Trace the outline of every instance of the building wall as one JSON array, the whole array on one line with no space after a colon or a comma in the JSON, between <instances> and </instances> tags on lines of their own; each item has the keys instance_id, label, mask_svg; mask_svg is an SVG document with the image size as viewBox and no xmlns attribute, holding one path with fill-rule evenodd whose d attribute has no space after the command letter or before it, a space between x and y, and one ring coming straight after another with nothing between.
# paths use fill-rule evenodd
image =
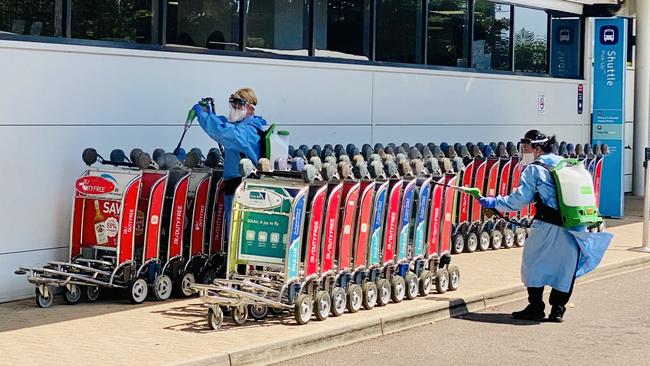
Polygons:
<instances>
[{"instance_id":1,"label":"building wall","mask_svg":"<svg viewBox=\"0 0 650 366\"><path fill-rule=\"evenodd\" d=\"M241 86L255 87L260 100L257 114L291 132L292 144L336 143L419 142L516 141L527 129L534 128L557 135L562 141L587 142L589 135L589 98L585 97L584 115L577 115L577 92L579 81L547 78L310 62L161 52L8 41L0 41L0 62L3 90L0 100L0 146L4 175L0 182L0 226L3 236L0 246L0 302L33 295L33 287L12 272L19 265L41 265L48 260L67 258L73 180L85 170L79 155L85 147L94 147L106 157L114 147L128 151L135 146L150 151L159 146L171 151L178 141L187 110L202 96L214 96L218 102L217 109L226 112L227 96ZM186 135L184 146L207 149L213 145L197 126ZM540 93L546 96L546 113L538 114L537 101Z\"/></svg>"}]
</instances>

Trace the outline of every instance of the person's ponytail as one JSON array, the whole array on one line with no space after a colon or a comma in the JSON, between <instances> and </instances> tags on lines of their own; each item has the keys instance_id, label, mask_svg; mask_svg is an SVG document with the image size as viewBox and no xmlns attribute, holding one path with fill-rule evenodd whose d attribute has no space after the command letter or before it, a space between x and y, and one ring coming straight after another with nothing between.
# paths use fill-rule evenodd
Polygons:
<instances>
[{"instance_id":1,"label":"person's ponytail","mask_svg":"<svg viewBox=\"0 0 650 366\"><path fill-rule=\"evenodd\" d=\"M546 141L541 147L542 151L545 153L552 153L557 145L557 140L555 135L554 135L550 137L549 136L548 141Z\"/></svg>"}]
</instances>

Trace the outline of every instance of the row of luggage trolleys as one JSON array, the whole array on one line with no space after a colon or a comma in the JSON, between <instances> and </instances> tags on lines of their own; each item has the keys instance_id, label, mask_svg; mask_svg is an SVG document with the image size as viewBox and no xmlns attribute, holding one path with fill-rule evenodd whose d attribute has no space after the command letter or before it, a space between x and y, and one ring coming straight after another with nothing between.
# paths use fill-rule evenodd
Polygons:
<instances>
[{"instance_id":1,"label":"row of luggage trolleys","mask_svg":"<svg viewBox=\"0 0 650 366\"><path fill-rule=\"evenodd\" d=\"M52 288L63 288L63 299L68 304L75 304L84 299L92 302L98 299L101 288L122 289L131 303L141 303L146 299L151 287L155 299L165 300L174 293L181 297L193 295L190 285L198 280L211 281L220 270L225 257L222 248L223 216L223 194L220 190L222 171L204 168L163 170L128 168L107 169L90 167L76 182L72 209L69 262L51 261L41 268L19 267L16 274L27 274L28 281L36 285L36 302L39 307L49 307L53 301Z\"/></svg>"},{"instance_id":2,"label":"row of luggage trolleys","mask_svg":"<svg viewBox=\"0 0 650 366\"><path fill-rule=\"evenodd\" d=\"M150 288L157 299L165 300L173 293L186 297L197 291L209 306L208 325L215 330L222 324L225 309L236 323L265 318L269 312L277 314L285 310L292 311L298 323L340 315L346 310L353 312L429 294L434 286L439 293L458 288L460 279L458 267L451 264L450 253L523 245L526 235L525 225L534 214L534 207L528 207L500 218L485 217L476 200L451 188L456 185L477 187L487 196L506 194L518 186L521 172L518 157L465 157L462 164L439 163L444 172L375 178L351 176L321 181L305 181L298 172L261 173L257 178L246 178L236 192L231 219L224 220L224 183L221 169L202 168L161 170L128 168L108 169L89 168L76 182L72 213L70 258L68 262L52 261L42 268L22 267L15 272L28 275L28 280L36 286L37 306L48 307L53 303L51 287L63 287L65 303L76 304L83 298L95 302L102 288L121 288L133 304L145 301ZM583 159L593 174L598 195L603 156Z\"/></svg>"},{"instance_id":3,"label":"row of luggage trolleys","mask_svg":"<svg viewBox=\"0 0 650 366\"><path fill-rule=\"evenodd\" d=\"M298 174L284 173L261 173L258 179L246 179L235 194L228 252L226 278L214 280L212 284L197 284L191 285L209 305L208 324L213 330L219 328L223 321L225 308L236 323L242 323L249 317L262 320L269 312L292 311L298 324L306 324L314 315L319 320L342 315L345 311L354 312L429 294L434 286L439 293L458 288L460 280L459 268L450 264L449 248L455 191L445 186L455 184L458 177L454 172L439 176L366 179L341 179L305 183Z\"/></svg>"}]
</instances>

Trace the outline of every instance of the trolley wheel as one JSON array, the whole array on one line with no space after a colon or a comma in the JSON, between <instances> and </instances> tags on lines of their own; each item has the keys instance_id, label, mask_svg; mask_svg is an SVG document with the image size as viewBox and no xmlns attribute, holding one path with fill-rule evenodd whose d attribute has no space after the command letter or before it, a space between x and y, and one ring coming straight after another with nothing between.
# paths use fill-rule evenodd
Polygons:
<instances>
[{"instance_id":1,"label":"trolley wheel","mask_svg":"<svg viewBox=\"0 0 650 366\"><path fill-rule=\"evenodd\" d=\"M46 308L50 307L53 303L53 299L52 292L48 290L48 296L43 296L37 287L35 290L35 299L36 305L40 308Z\"/></svg>"},{"instance_id":2,"label":"trolley wheel","mask_svg":"<svg viewBox=\"0 0 650 366\"><path fill-rule=\"evenodd\" d=\"M453 236L451 250L452 254L458 254L462 253L465 247L465 240L462 234L457 234Z\"/></svg>"},{"instance_id":3,"label":"trolley wheel","mask_svg":"<svg viewBox=\"0 0 650 366\"><path fill-rule=\"evenodd\" d=\"M212 269L208 269L204 274L201 282L204 284L212 284L214 280L215 278L216 280L216 272Z\"/></svg>"},{"instance_id":4,"label":"trolley wheel","mask_svg":"<svg viewBox=\"0 0 650 366\"><path fill-rule=\"evenodd\" d=\"M310 296L306 294L301 294L296 297L294 305L294 317L297 323L301 325L308 323L311 318L312 314L312 300Z\"/></svg>"},{"instance_id":5,"label":"trolley wheel","mask_svg":"<svg viewBox=\"0 0 650 366\"><path fill-rule=\"evenodd\" d=\"M265 319L268 315L269 311L268 307L264 305L249 305L248 308L248 312L251 318L257 321L261 321Z\"/></svg>"},{"instance_id":6,"label":"trolley wheel","mask_svg":"<svg viewBox=\"0 0 650 366\"><path fill-rule=\"evenodd\" d=\"M503 231L503 237L502 242L505 248L508 249L512 248L515 244L515 234L513 230L509 228L505 228Z\"/></svg>"},{"instance_id":7,"label":"trolley wheel","mask_svg":"<svg viewBox=\"0 0 650 366\"><path fill-rule=\"evenodd\" d=\"M391 286L388 280L382 278L378 280L376 284L378 291L378 295L376 305L379 306L383 306L387 305L390 300L391 296Z\"/></svg>"},{"instance_id":8,"label":"trolley wheel","mask_svg":"<svg viewBox=\"0 0 650 366\"><path fill-rule=\"evenodd\" d=\"M364 283L362 287L363 295L363 307L367 310L374 308L377 302L378 294L377 285L373 282L368 281Z\"/></svg>"},{"instance_id":9,"label":"trolley wheel","mask_svg":"<svg viewBox=\"0 0 650 366\"><path fill-rule=\"evenodd\" d=\"M393 303L400 303L404 299L406 288L405 282L403 277L396 275L391 279L391 299Z\"/></svg>"},{"instance_id":10,"label":"trolley wheel","mask_svg":"<svg viewBox=\"0 0 650 366\"><path fill-rule=\"evenodd\" d=\"M131 281L128 287L127 291L127 295L130 303L135 304L139 304L143 302L146 298L148 293L148 288L147 284L145 280L141 278L138 278L132 281Z\"/></svg>"},{"instance_id":11,"label":"trolley wheel","mask_svg":"<svg viewBox=\"0 0 650 366\"><path fill-rule=\"evenodd\" d=\"M283 314L284 310L281 308L269 308L269 313L274 316L279 316Z\"/></svg>"},{"instance_id":12,"label":"trolley wheel","mask_svg":"<svg viewBox=\"0 0 650 366\"><path fill-rule=\"evenodd\" d=\"M87 301L93 303L91 302L95 302L99 299L100 290L98 286L86 286L85 291L85 296Z\"/></svg>"},{"instance_id":13,"label":"trolley wheel","mask_svg":"<svg viewBox=\"0 0 650 366\"><path fill-rule=\"evenodd\" d=\"M347 308L350 313L354 313L358 312L361 308L363 304L363 297L364 299L362 287L356 284L351 284L348 287L347 295L348 294Z\"/></svg>"},{"instance_id":14,"label":"trolley wheel","mask_svg":"<svg viewBox=\"0 0 650 366\"><path fill-rule=\"evenodd\" d=\"M433 277L430 271L428 270L424 270L421 274L419 280L419 292L420 296L427 296L430 294L433 284Z\"/></svg>"},{"instance_id":15,"label":"trolley wheel","mask_svg":"<svg viewBox=\"0 0 650 366\"><path fill-rule=\"evenodd\" d=\"M471 232L469 233L468 233L465 239L465 252L470 253L472 253L476 251L478 247L478 242L479 240L475 232Z\"/></svg>"},{"instance_id":16,"label":"trolley wheel","mask_svg":"<svg viewBox=\"0 0 650 366\"><path fill-rule=\"evenodd\" d=\"M502 235L498 230L495 230L491 233L490 238L491 249L496 250L501 249L503 236Z\"/></svg>"},{"instance_id":17,"label":"trolley wheel","mask_svg":"<svg viewBox=\"0 0 650 366\"><path fill-rule=\"evenodd\" d=\"M346 308L347 302L347 297L345 289L341 287L333 287L331 295L331 315L335 317L341 316L344 312Z\"/></svg>"},{"instance_id":18,"label":"trolley wheel","mask_svg":"<svg viewBox=\"0 0 650 366\"><path fill-rule=\"evenodd\" d=\"M175 296L180 297L190 297L193 293L190 286L195 283L195 277L193 273L188 271L183 271L175 282L176 282L173 287L173 291Z\"/></svg>"},{"instance_id":19,"label":"trolley wheel","mask_svg":"<svg viewBox=\"0 0 650 366\"><path fill-rule=\"evenodd\" d=\"M163 274L158 276L154 279L153 286L153 291L154 295L157 300L162 301L167 300L171 296L172 288L172 282L169 276Z\"/></svg>"},{"instance_id":20,"label":"trolley wheel","mask_svg":"<svg viewBox=\"0 0 650 366\"><path fill-rule=\"evenodd\" d=\"M231 314L233 322L238 325L243 325L246 321L248 318L248 308L245 304L240 306L234 307L231 310Z\"/></svg>"},{"instance_id":21,"label":"trolley wheel","mask_svg":"<svg viewBox=\"0 0 650 366\"><path fill-rule=\"evenodd\" d=\"M216 307L211 307L208 309L207 322L210 329L214 330L218 330L221 326L223 322L224 318L223 312L219 306L214 306Z\"/></svg>"},{"instance_id":22,"label":"trolley wheel","mask_svg":"<svg viewBox=\"0 0 650 366\"><path fill-rule=\"evenodd\" d=\"M449 277L449 281L448 290L450 291L454 291L458 289L460 285L460 272L458 266L454 265L450 265L448 269Z\"/></svg>"},{"instance_id":23,"label":"trolley wheel","mask_svg":"<svg viewBox=\"0 0 650 366\"><path fill-rule=\"evenodd\" d=\"M443 294L447 291L449 284L449 273L447 269L446 268L442 268L437 271L436 276L436 280L435 287L436 285L436 290L439 294Z\"/></svg>"},{"instance_id":24,"label":"trolley wheel","mask_svg":"<svg viewBox=\"0 0 650 366\"><path fill-rule=\"evenodd\" d=\"M515 246L519 247L523 247L525 243L526 237L525 229L521 228L517 228L516 230L515 228L515 243L514 241Z\"/></svg>"},{"instance_id":25,"label":"trolley wheel","mask_svg":"<svg viewBox=\"0 0 650 366\"><path fill-rule=\"evenodd\" d=\"M491 240L490 235L489 233L485 231L481 231L478 238L478 250L481 251L485 251L489 249Z\"/></svg>"},{"instance_id":26,"label":"trolley wheel","mask_svg":"<svg viewBox=\"0 0 650 366\"><path fill-rule=\"evenodd\" d=\"M71 284L65 288L63 294L63 299L66 304L71 305L75 305L77 304L81 301L82 295L81 287L75 284Z\"/></svg>"},{"instance_id":27,"label":"trolley wheel","mask_svg":"<svg viewBox=\"0 0 650 366\"><path fill-rule=\"evenodd\" d=\"M404 276L405 288L405 295L408 300L413 300L418 296L419 286L419 282L417 277L413 272L409 272Z\"/></svg>"},{"instance_id":28,"label":"trolley wheel","mask_svg":"<svg viewBox=\"0 0 650 366\"><path fill-rule=\"evenodd\" d=\"M329 293L321 290L316 293L314 304L314 311L316 318L320 321L327 319L331 310L331 299Z\"/></svg>"}]
</instances>

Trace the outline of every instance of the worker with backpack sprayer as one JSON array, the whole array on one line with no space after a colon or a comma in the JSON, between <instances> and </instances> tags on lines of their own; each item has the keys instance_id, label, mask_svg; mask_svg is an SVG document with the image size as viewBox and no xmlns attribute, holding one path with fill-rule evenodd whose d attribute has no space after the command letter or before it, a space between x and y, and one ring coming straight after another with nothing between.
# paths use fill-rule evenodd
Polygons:
<instances>
[{"instance_id":1,"label":"worker with backpack sprayer","mask_svg":"<svg viewBox=\"0 0 650 366\"><path fill-rule=\"evenodd\" d=\"M214 114L213 103L205 103L206 97L192 108L195 113L201 127L211 138L223 146L225 155L224 161L225 199L225 217L229 219L232 206L233 195L242 180L239 169L239 163L242 158L249 158L255 165L265 153L263 149L265 131L264 127L267 123L262 117L255 115L255 110L258 100L254 90L250 88L241 88L229 97L229 113L228 117ZM188 118L187 127L192 121Z\"/></svg>"},{"instance_id":2,"label":"worker with backpack sprayer","mask_svg":"<svg viewBox=\"0 0 650 366\"><path fill-rule=\"evenodd\" d=\"M600 262L614 235L607 233L591 233L586 230L603 222L597 211L591 177L582 164L572 159L565 159L552 153L556 140L554 136L548 137L535 129L527 132L520 145L522 163L527 165L522 172L520 185L509 196L483 197L479 201L484 208L502 211L517 211L529 203L534 202L536 209L531 232L524 248L521 270L522 281L527 286L529 305L523 310L511 314L516 319L540 321L545 318L543 295L544 286L552 287L549 302L552 308L547 320L553 322L561 322L574 286L575 279L593 270Z\"/></svg>"}]
</instances>

